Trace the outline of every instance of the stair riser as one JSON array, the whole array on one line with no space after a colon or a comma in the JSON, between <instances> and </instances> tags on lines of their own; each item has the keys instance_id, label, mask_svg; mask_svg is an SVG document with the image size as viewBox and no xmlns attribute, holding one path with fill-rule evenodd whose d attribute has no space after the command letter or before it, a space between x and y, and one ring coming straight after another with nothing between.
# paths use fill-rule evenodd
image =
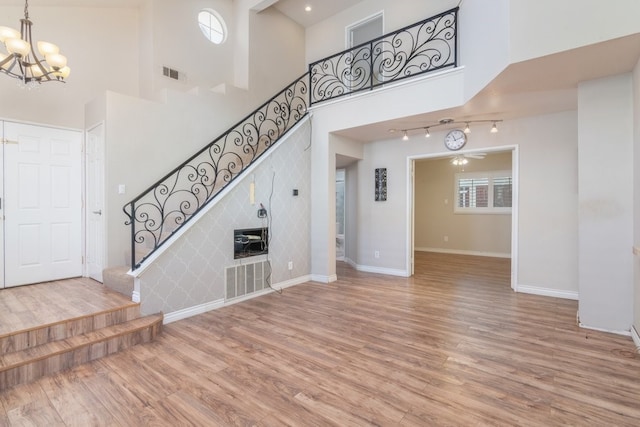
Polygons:
<instances>
[{"instance_id":1,"label":"stair riser","mask_svg":"<svg viewBox=\"0 0 640 427\"><path fill-rule=\"evenodd\" d=\"M23 350L47 343L62 340L70 337L79 335L102 328L126 322L140 317L140 308L137 304L79 318L68 320L54 324L48 325L25 331L21 331L0 338L0 355Z\"/></svg>"},{"instance_id":2,"label":"stair riser","mask_svg":"<svg viewBox=\"0 0 640 427\"><path fill-rule=\"evenodd\" d=\"M121 351L138 344L150 342L158 336L162 329L162 319L152 325L120 335L89 343L58 353L48 355L36 360L17 366L4 369L0 367L0 392L20 384L24 384L80 365Z\"/></svg>"}]
</instances>

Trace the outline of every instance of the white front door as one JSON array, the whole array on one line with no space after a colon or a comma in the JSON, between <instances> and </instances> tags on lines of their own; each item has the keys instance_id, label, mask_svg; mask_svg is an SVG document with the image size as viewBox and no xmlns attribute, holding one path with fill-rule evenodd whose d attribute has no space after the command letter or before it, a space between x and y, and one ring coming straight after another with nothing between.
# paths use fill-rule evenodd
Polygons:
<instances>
[{"instance_id":1,"label":"white front door","mask_svg":"<svg viewBox=\"0 0 640 427\"><path fill-rule=\"evenodd\" d=\"M87 213L86 253L87 257L87 276L102 283L102 273L104 262L104 211L104 124L99 124L88 131L86 138L86 163L87 189L86 193Z\"/></svg>"},{"instance_id":2,"label":"white front door","mask_svg":"<svg viewBox=\"0 0 640 427\"><path fill-rule=\"evenodd\" d=\"M3 210L4 216L4 285L7 287L80 276L82 275L82 210L81 133L77 132L15 123L5 122L4 127L4 190Z\"/></svg>"}]
</instances>

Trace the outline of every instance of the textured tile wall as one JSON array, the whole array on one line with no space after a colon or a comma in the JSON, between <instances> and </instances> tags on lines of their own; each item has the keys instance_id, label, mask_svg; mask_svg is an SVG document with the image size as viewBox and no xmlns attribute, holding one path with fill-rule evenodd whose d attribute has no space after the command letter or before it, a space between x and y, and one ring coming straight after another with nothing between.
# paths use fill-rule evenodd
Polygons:
<instances>
[{"instance_id":1,"label":"textured tile wall","mask_svg":"<svg viewBox=\"0 0 640 427\"><path fill-rule=\"evenodd\" d=\"M271 152L255 170L243 178L233 190L222 199L203 217L153 263L140 277L141 312L147 314L162 311L166 314L222 299L225 293L224 268L241 263L255 262L266 259L265 255L239 260L233 260L233 229L270 226L270 239L269 258L272 264L272 285L310 274L310 175L311 171L310 144L310 127L307 121L298 129L289 133ZM249 199L249 186L253 176L255 180L255 193L256 205L251 205ZM269 214L268 220L257 218L259 203L263 203ZM288 270L288 261L293 261L293 270ZM293 189L298 189L298 196L293 196Z\"/></svg>"}]
</instances>

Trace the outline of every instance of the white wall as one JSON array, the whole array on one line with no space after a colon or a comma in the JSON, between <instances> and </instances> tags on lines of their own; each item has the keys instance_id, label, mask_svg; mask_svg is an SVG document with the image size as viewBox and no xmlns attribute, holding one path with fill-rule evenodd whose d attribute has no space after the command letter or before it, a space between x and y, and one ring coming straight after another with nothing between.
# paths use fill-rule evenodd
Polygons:
<instances>
[{"instance_id":1,"label":"white wall","mask_svg":"<svg viewBox=\"0 0 640 427\"><path fill-rule=\"evenodd\" d=\"M59 45L62 54L68 57L71 73L66 83L45 83L35 90L25 90L17 87L17 81L0 74L0 116L18 120L82 129L84 124L84 105L108 89L132 96L138 95L138 11L134 8L30 7L29 12L33 22L32 33L35 40L45 40ZM0 6L0 24L19 29L19 21L23 16L23 7Z\"/></svg>"},{"instance_id":2,"label":"white wall","mask_svg":"<svg viewBox=\"0 0 640 427\"><path fill-rule=\"evenodd\" d=\"M512 62L518 62L543 56L562 51L640 32L640 22L637 18L640 14L640 3L636 0L618 0L612 3L600 0L535 0L510 0L511 17L510 49Z\"/></svg>"},{"instance_id":3,"label":"white wall","mask_svg":"<svg viewBox=\"0 0 640 427\"><path fill-rule=\"evenodd\" d=\"M634 232L633 243L636 248L640 248L640 165L640 135L640 60L636 65L633 75L634 121L634 139L633 158L634 170L633 177L634 199ZM640 253L634 258L634 323L636 331L640 333Z\"/></svg>"},{"instance_id":4,"label":"white wall","mask_svg":"<svg viewBox=\"0 0 640 427\"><path fill-rule=\"evenodd\" d=\"M396 0L364 0L330 18L306 29L306 64L310 63L346 49L346 27L363 20L384 10L384 34L393 31L458 6L459 0L436 0L432 1L416 0L402 0L401 8Z\"/></svg>"},{"instance_id":5,"label":"white wall","mask_svg":"<svg viewBox=\"0 0 640 427\"><path fill-rule=\"evenodd\" d=\"M627 74L580 83L578 88L579 182L579 238L578 242L580 297L579 312L581 322L584 326L612 331L629 331L633 321L633 257L632 253L634 216L633 211L633 95L632 74Z\"/></svg>"}]
</instances>

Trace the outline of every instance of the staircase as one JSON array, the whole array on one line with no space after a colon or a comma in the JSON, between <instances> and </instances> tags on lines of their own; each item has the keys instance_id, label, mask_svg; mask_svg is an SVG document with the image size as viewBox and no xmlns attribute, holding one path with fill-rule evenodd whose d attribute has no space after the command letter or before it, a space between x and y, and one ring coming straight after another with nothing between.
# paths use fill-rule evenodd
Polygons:
<instances>
[{"instance_id":1,"label":"staircase","mask_svg":"<svg viewBox=\"0 0 640 427\"><path fill-rule=\"evenodd\" d=\"M123 296L106 289L94 281L91 286L76 280L77 297L101 300L108 299L108 309L95 304L92 311L79 315L71 306L69 315L61 315L55 320L45 316L44 320L32 319L45 310L34 307L33 311L10 314L15 318L10 321L2 318L8 314L0 313L0 321L6 325L15 320L16 315L26 315L25 320L12 331L7 331L3 328L0 334L0 392L20 384L27 383L118 352L138 344L150 342L156 338L162 329L163 314L140 317L140 306ZM23 296L28 292L43 305L49 303L47 299L42 300L42 288L56 286L47 283L22 287L14 292L21 292ZM11 298L9 294L13 289L3 290L3 296ZM74 298L70 297L69 305L74 305Z\"/></svg>"}]
</instances>

